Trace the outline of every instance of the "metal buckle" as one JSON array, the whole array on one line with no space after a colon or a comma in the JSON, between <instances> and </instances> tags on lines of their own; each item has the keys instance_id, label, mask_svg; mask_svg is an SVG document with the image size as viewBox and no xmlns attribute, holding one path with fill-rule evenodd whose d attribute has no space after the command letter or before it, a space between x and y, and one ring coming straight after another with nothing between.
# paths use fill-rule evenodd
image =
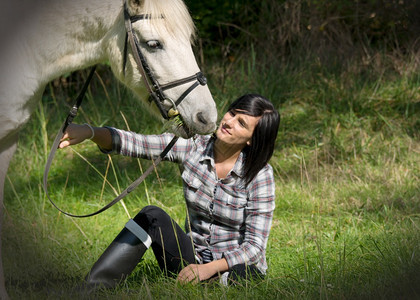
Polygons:
<instances>
[{"instance_id":1,"label":"metal buckle","mask_svg":"<svg viewBox=\"0 0 420 300\"><path fill-rule=\"evenodd\" d=\"M175 102L170 98L166 98L163 100L166 100L172 103L172 108L169 109L167 113L168 117L171 118L175 117L175 116L179 115L179 111L177 109Z\"/></svg>"}]
</instances>

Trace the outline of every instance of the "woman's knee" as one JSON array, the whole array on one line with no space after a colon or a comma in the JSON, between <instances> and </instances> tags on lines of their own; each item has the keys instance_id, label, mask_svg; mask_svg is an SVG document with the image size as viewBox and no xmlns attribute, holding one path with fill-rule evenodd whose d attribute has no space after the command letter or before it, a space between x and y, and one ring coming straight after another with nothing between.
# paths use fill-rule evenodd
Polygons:
<instances>
[{"instance_id":1,"label":"woman's knee","mask_svg":"<svg viewBox=\"0 0 420 300\"><path fill-rule=\"evenodd\" d=\"M153 216L155 215L157 216L165 212L160 208L156 206L152 205L148 205L144 207L143 207L140 212L136 215L134 219L147 215L149 216Z\"/></svg>"},{"instance_id":2,"label":"woman's knee","mask_svg":"<svg viewBox=\"0 0 420 300\"><path fill-rule=\"evenodd\" d=\"M135 222L141 226L147 225L148 226L155 224L164 219L169 217L169 215L162 209L156 206L152 205L147 205L149 206L146 206L133 218Z\"/></svg>"}]
</instances>

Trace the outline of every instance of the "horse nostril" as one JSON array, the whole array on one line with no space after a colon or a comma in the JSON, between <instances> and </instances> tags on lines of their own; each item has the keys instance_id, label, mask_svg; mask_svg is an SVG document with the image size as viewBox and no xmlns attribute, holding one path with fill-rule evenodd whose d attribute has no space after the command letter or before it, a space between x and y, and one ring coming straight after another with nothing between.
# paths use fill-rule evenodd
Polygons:
<instances>
[{"instance_id":1,"label":"horse nostril","mask_svg":"<svg viewBox=\"0 0 420 300\"><path fill-rule=\"evenodd\" d=\"M203 114L204 113L200 112L198 114L197 112L197 117L198 121L205 125L207 125L208 122L207 121L203 115Z\"/></svg>"}]
</instances>

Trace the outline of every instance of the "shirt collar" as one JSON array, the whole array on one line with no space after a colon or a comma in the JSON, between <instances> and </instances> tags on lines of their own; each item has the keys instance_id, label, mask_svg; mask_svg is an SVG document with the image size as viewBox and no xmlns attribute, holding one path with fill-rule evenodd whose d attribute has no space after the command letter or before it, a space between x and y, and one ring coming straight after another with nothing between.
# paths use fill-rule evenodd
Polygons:
<instances>
[{"instance_id":1,"label":"shirt collar","mask_svg":"<svg viewBox=\"0 0 420 300\"><path fill-rule=\"evenodd\" d=\"M209 140L206 147L201 159L200 158L200 162L203 162L208 161L213 167L215 166L214 159L213 150L214 146L215 138L213 135ZM242 151L239 156L231 172L242 178L244 175L243 167L243 163L245 158L245 155L243 151Z\"/></svg>"}]
</instances>

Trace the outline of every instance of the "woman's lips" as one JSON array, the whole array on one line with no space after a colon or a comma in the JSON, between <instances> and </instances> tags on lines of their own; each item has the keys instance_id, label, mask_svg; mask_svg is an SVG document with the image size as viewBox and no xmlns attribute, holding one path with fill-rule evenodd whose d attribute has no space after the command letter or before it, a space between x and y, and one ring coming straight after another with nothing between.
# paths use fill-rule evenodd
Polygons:
<instances>
[{"instance_id":1,"label":"woman's lips","mask_svg":"<svg viewBox=\"0 0 420 300\"><path fill-rule=\"evenodd\" d=\"M227 130L225 126L221 126L223 127L221 129L223 133L228 134L230 135L230 131L228 129Z\"/></svg>"}]
</instances>

